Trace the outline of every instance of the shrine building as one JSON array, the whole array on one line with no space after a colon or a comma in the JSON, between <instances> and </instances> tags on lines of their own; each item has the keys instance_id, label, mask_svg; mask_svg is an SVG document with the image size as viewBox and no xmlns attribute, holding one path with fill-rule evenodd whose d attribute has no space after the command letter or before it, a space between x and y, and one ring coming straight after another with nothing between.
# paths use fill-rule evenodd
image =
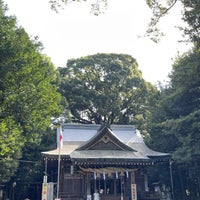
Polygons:
<instances>
[{"instance_id":1,"label":"shrine building","mask_svg":"<svg viewBox=\"0 0 200 200\"><path fill-rule=\"evenodd\" d=\"M48 182L59 183L59 190L58 195L61 200L144 200L160 200L161 196L159 191L150 191L148 183L148 179L146 171L147 166L154 165L161 162L169 162L170 157L169 154L155 151L147 147L139 131L132 125L111 125L110 127L93 124L62 124L62 130L63 144L62 148L59 148L59 139L60 127L57 131L57 148L43 153L44 160L46 161L45 169L48 176ZM58 156L60 159L60 171L58 177ZM59 181L57 180L59 176Z\"/></svg>"}]
</instances>

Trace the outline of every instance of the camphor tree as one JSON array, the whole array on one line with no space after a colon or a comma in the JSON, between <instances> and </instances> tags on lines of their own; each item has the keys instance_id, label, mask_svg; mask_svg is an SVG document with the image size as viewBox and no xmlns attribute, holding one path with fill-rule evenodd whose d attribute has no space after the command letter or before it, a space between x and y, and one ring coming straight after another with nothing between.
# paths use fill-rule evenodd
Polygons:
<instances>
[{"instance_id":1,"label":"camphor tree","mask_svg":"<svg viewBox=\"0 0 200 200\"><path fill-rule=\"evenodd\" d=\"M153 96L155 89L150 83L145 82L139 69L136 60L129 55L123 54L107 54L103 53L84 57L77 59L70 59L67 63L67 67L59 69L62 81L60 88L60 92L66 99L69 108L73 117L73 121L82 123L113 124L134 124L141 128L145 121L148 114L148 108L150 100L150 96Z\"/></svg>"}]
</instances>

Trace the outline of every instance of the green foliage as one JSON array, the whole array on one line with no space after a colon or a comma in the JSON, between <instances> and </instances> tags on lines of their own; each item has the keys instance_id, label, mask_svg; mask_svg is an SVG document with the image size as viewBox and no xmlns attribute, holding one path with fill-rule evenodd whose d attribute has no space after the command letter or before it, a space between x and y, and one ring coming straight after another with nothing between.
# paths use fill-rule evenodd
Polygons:
<instances>
[{"instance_id":1,"label":"green foliage","mask_svg":"<svg viewBox=\"0 0 200 200\"><path fill-rule=\"evenodd\" d=\"M110 124L114 123L127 124L133 123L141 127L144 123L146 119L148 111L148 104L155 90L151 84L145 82L134 58L128 55L120 54L97 54L91 56L83 57L79 59L72 59L68 61L66 68L59 69L62 79L60 90L61 94L65 97L68 104L68 108L70 109L75 121L83 123L101 123Z\"/></svg>"},{"instance_id":2,"label":"green foliage","mask_svg":"<svg viewBox=\"0 0 200 200\"><path fill-rule=\"evenodd\" d=\"M150 37L155 43L159 42L161 37L165 35L164 34L158 27L159 22L161 18L168 14L169 10L174 7L175 3L176 5L177 0L166 0L162 1L158 0L146 0L146 4L150 7L152 11L152 15L153 15L150 20L148 28L146 32L146 36Z\"/></svg>"},{"instance_id":3,"label":"green foliage","mask_svg":"<svg viewBox=\"0 0 200 200\"><path fill-rule=\"evenodd\" d=\"M49 147L56 148L54 145L55 145L56 135L56 130L51 130L49 127L44 135L43 133L41 144L27 144L23 149L23 154L20 160L17 172L16 171L14 175L12 178L11 183L16 182L15 191L15 199L24 199L25 196L29 196L29 198L33 199L37 199L41 198L41 192L39 192L41 188L41 184L43 180L43 177L45 168L45 164L43 159L41 153L42 152L49 150ZM33 190L33 185L36 185L34 184L38 184L39 188L36 189L38 190ZM32 184L32 191L30 191L30 190Z\"/></svg>"},{"instance_id":4,"label":"green foliage","mask_svg":"<svg viewBox=\"0 0 200 200\"><path fill-rule=\"evenodd\" d=\"M5 15L6 9L0 0L0 72L0 157L2 166L7 167L8 170L5 173L3 169L0 170L0 176L5 177L0 179L0 184L9 179L17 169L18 163L15 161L19 159L24 155L22 149L31 145L40 145L41 140L51 122L51 117L59 114L60 110L59 106L60 100L60 96L57 90L56 82L57 76L55 68L49 59L40 53L41 45L36 38L31 40L23 28L17 28L16 19ZM12 167L9 161L13 162Z\"/></svg>"},{"instance_id":5,"label":"green foliage","mask_svg":"<svg viewBox=\"0 0 200 200\"><path fill-rule=\"evenodd\" d=\"M165 1L157 0L146 0L147 5L152 9L153 17L152 17L149 25L149 29L147 30L147 34L148 36L152 36L152 40L159 41L159 37L163 35L158 28L158 24L161 18L168 14L170 10L174 7L176 3L180 2L183 6L182 18L187 24L187 26L183 27L178 27L184 31L184 34L189 36L190 40L199 46L200 42L200 36L199 38L200 32L200 15L199 17L200 9L200 1L198 0L163 0ZM177 26L179 26L178 23Z\"/></svg>"},{"instance_id":6,"label":"green foliage","mask_svg":"<svg viewBox=\"0 0 200 200\"><path fill-rule=\"evenodd\" d=\"M13 175L17 172L16 171L19 164L17 160L9 159L2 159L1 161L0 159L0 164L1 168L0 169L0 181L1 185L7 183L10 179L10 177L15 176Z\"/></svg>"},{"instance_id":7,"label":"green foliage","mask_svg":"<svg viewBox=\"0 0 200 200\"><path fill-rule=\"evenodd\" d=\"M151 145L162 151L171 152L175 162L173 166L178 173L178 178L181 182L176 184L182 192L181 200L186 195L185 191L189 191L191 199L197 199L199 184L199 175L198 170L200 166L200 127L199 123L200 119L200 67L200 52L198 49L194 49L193 51L177 59L173 66L173 70L170 77L171 79L169 87L162 90L156 107L153 113L150 127ZM186 179L180 178L184 175Z\"/></svg>"},{"instance_id":8,"label":"green foliage","mask_svg":"<svg viewBox=\"0 0 200 200\"><path fill-rule=\"evenodd\" d=\"M190 1L186 0L182 0L183 6L184 4L184 9L183 18L187 23L190 26L184 29L186 34L188 34L193 42L199 46L200 42L200 8L200 1L198 0L194 0Z\"/></svg>"},{"instance_id":9,"label":"green foliage","mask_svg":"<svg viewBox=\"0 0 200 200\"><path fill-rule=\"evenodd\" d=\"M174 137L173 139L177 148L178 142L182 147L182 140L178 138L178 131L182 137L192 133L198 132L198 123L197 123L199 116L199 100L200 92L199 87L200 83L199 80L200 72L199 63L200 55L198 51L194 51L194 52L179 58L175 63L173 67L173 70L170 76L171 80L169 88L165 89L161 92L157 106L152 114L153 114L153 121L155 124L154 130L157 132L162 130L164 127L163 135L167 134L168 135L176 136L176 140Z\"/></svg>"},{"instance_id":10,"label":"green foliage","mask_svg":"<svg viewBox=\"0 0 200 200\"><path fill-rule=\"evenodd\" d=\"M19 148L23 146L24 142L22 137L21 139L21 133L20 128L19 126L15 124L15 121L9 118L5 118L7 119L3 119L0 123L0 157L3 158L8 158L17 156L20 152L19 153Z\"/></svg>"}]
</instances>

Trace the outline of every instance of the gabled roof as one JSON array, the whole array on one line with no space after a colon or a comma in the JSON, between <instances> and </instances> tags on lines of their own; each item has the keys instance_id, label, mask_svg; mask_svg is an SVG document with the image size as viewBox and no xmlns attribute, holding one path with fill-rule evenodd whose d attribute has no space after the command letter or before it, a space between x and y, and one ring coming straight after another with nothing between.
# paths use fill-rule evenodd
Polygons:
<instances>
[{"instance_id":1,"label":"gabled roof","mask_svg":"<svg viewBox=\"0 0 200 200\"><path fill-rule=\"evenodd\" d=\"M89 161L96 160L100 161L113 160L120 160L130 162L140 161L147 162L152 162L152 159L160 159L169 157L169 154L155 151L146 146L141 135L138 130L136 130L134 126L128 125L113 125L112 124L110 128L99 125L86 124L88 125L80 124L62 124L64 145L62 150L61 148L60 155L63 157L67 157L75 161ZM49 157L54 157L58 156L59 151L57 147L57 149L47 152L43 152L43 155ZM59 138L59 134L60 130L58 128L57 133L57 139Z\"/></svg>"},{"instance_id":2,"label":"gabled roof","mask_svg":"<svg viewBox=\"0 0 200 200\"><path fill-rule=\"evenodd\" d=\"M135 150L128 146L119 139L109 128L105 126L101 129L89 140L77 149L76 148L76 152L78 150L115 150L129 151L133 151Z\"/></svg>"}]
</instances>

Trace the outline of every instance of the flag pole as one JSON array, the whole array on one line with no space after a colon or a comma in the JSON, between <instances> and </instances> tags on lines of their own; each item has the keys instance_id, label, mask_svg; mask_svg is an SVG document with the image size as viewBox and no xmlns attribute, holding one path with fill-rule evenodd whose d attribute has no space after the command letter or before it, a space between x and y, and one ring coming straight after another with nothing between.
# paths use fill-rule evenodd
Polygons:
<instances>
[{"instance_id":1,"label":"flag pole","mask_svg":"<svg viewBox=\"0 0 200 200\"><path fill-rule=\"evenodd\" d=\"M57 183L57 193L56 198L59 199L59 191L60 177L60 166L61 154L60 156L61 150L61 146L62 144L61 143L63 142L62 135L62 124L60 124L59 129L59 145L58 160L58 168Z\"/></svg>"}]
</instances>

